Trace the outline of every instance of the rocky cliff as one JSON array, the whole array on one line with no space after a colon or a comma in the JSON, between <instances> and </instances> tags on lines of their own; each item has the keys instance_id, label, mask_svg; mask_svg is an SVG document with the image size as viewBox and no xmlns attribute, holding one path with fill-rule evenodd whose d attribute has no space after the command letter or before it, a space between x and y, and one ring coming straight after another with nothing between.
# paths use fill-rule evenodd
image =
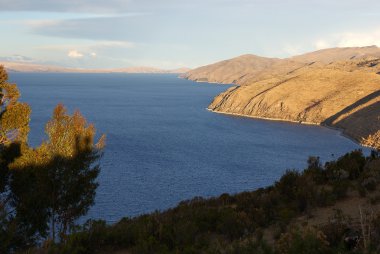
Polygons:
<instances>
[{"instance_id":1,"label":"rocky cliff","mask_svg":"<svg viewBox=\"0 0 380 254\"><path fill-rule=\"evenodd\" d=\"M234 83L238 85L217 96L208 108L216 112L246 116L324 125L342 129L344 134L363 144L375 147L380 147L380 49L374 46L361 48L336 48L314 52L286 59L267 59L249 55L244 56L194 70L185 74L185 78L225 83ZM232 66L232 71L228 70Z\"/></svg>"}]
</instances>

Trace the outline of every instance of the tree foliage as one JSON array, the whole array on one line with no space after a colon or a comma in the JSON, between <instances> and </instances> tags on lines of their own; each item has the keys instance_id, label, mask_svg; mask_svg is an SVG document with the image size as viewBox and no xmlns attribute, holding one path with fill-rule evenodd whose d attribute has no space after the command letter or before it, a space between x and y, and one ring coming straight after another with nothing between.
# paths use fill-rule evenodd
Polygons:
<instances>
[{"instance_id":1,"label":"tree foliage","mask_svg":"<svg viewBox=\"0 0 380 254\"><path fill-rule=\"evenodd\" d=\"M20 94L16 84L9 84L7 81L8 76L4 68L0 65L0 104L1 108L0 117L0 144L9 144L13 142L17 142L26 143L29 130L29 124L31 109L26 103L22 103L18 101Z\"/></svg>"},{"instance_id":2,"label":"tree foliage","mask_svg":"<svg viewBox=\"0 0 380 254\"><path fill-rule=\"evenodd\" d=\"M0 254L21 249L26 249L45 239L64 240L67 233L71 231L76 219L86 214L89 208L93 205L97 186L96 179L100 171L99 161L105 144L105 136L101 136L97 143L95 139L96 132L93 124L88 124L85 118L77 111L70 116L64 106L60 104L55 108L51 119L46 125L45 130L47 138L41 145L35 148L28 146L27 139L29 128L29 121L30 109L27 104L18 102L20 95L16 85L7 84L7 75L4 68L0 67L1 106L0 125L1 148L0 157Z\"/></svg>"}]
</instances>

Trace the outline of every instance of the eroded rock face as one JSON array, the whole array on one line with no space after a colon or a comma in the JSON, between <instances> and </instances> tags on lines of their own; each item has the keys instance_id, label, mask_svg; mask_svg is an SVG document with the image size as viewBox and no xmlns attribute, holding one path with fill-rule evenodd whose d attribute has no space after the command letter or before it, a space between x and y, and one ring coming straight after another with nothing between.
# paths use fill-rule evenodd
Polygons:
<instances>
[{"instance_id":1,"label":"eroded rock face","mask_svg":"<svg viewBox=\"0 0 380 254\"><path fill-rule=\"evenodd\" d=\"M345 134L363 144L374 147L380 147L380 74L380 49L376 47L367 47L363 48L343 48L339 56L340 49L326 50L295 57L290 60L275 59L268 67L260 67L255 78L243 78L252 76L254 71L250 70L245 76L233 82L241 86L231 88L217 96L209 106L210 110L222 113L235 114L247 116L299 122L313 124L321 124L342 129ZM232 83L227 79L229 71L224 69L222 79L218 80L217 73L213 77L213 82ZM190 79L199 74L196 69L193 74L187 74ZM219 63L218 72L222 73L224 64ZM306 62L307 58L304 56L308 56L311 60L318 60L321 62ZM215 66L211 67L208 74L213 73ZM297 64L293 61L297 58L302 59ZM207 68L203 67L202 72L207 74ZM244 66L244 71L248 69L248 64ZM239 72L235 69L232 76ZM337 61L329 62L332 58Z\"/></svg>"}]
</instances>

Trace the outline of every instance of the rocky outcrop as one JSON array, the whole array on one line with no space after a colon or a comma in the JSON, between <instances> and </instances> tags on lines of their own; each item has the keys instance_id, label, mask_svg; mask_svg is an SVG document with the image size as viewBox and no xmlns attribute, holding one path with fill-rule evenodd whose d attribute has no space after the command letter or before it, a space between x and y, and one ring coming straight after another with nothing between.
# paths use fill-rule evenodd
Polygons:
<instances>
[{"instance_id":1,"label":"rocky outcrop","mask_svg":"<svg viewBox=\"0 0 380 254\"><path fill-rule=\"evenodd\" d=\"M335 49L320 51L288 59L275 59L270 66L256 71L256 78L240 79L234 82L240 86L230 88L216 97L210 105L209 109L216 112L261 118L290 121L311 124L320 124L341 129L344 134L365 145L376 147L380 147L380 57L380 49L375 47ZM188 79L201 73L196 69L187 74ZM226 81L228 71L224 70L223 78L219 81L216 76L214 78L216 82ZM255 71L249 70L246 75L251 75ZM202 73L206 73L207 68L203 67ZM213 70L215 66L210 66L209 71ZM233 73L239 72L235 69ZM221 67L219 62L219 72ZM247 65L244 70L248 70Z\"/></svg>"}]
</instances>

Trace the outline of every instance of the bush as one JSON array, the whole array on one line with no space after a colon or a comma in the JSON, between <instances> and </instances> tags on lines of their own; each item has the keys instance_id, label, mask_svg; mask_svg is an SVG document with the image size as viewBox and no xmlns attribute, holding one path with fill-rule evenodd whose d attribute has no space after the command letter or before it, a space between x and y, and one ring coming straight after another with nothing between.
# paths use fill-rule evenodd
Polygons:
<instances>
[{"instance_id":1,"label":"bush","mask_svg":"<svg viewBox=\"0 0 380 254\"><path fill-rule=\"evenodd\" d=\"M293 229L286 233L282 235L276 244L276 249L278 253L283 254L323 254L332 253L328 246L328 241L327 243L326 237L322 232L317 230L313 228L304 228L300 229L296 228L298 229Z\"/></svg>"}]
</instances>

